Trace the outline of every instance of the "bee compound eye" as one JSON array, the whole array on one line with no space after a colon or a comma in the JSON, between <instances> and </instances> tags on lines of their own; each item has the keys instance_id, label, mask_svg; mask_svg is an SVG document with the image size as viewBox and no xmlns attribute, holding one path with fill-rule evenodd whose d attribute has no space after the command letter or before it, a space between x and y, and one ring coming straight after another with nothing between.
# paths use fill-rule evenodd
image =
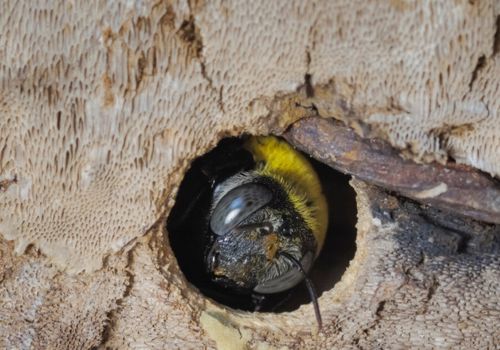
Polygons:
<instances>
[{"instance_id":1,"label":"bee compound eye","mask_svg":"<svg viewBox=\"0 0 500 350\"><path fill-rule=\"evenodd\" d=\"M272 198L272 194L270 190L263 185L252 183L239 186L230 191L219 201L214 210L210 219L210 227L215 234L219 235L223 235L227 233L252 214L270 202Z\"/></svg>"}]
</instances>

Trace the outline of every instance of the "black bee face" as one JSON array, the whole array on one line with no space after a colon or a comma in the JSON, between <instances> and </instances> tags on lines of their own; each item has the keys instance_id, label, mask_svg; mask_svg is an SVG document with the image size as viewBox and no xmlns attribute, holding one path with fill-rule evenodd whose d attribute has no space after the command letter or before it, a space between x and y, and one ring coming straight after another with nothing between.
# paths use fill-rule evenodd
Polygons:
<instances>
[{"instance_id":1,"label":"black bee face","mask_svg":"<svg viewBox=\"0 0 500 350\"><path fill-rule=\"evenodd\" d=\"M204 295L225 305L238 309L260 311L270 311L283 306L285 293L303 281L313 303L318 323L321 328L321 318L313 283L307 275L324 241L327 222L327 207L317 175L307 160L284 141L273 136L259 136L239 139L227 139L206 155L194 161L183 182L168 221L169 238L181 268L190 282L196 285ZM292 305L303 296L301 290L296 291Z\"/></svg>"},{"instance_id":2,"label":"black bee face","mask_svg":"<svg viewBox=\"0 0 500 350\"><path fill-rule=\"evenodd\" d=\"M314 258L315 242L311 232L288 201L283 201L283 194L279 187L271 182L265 183L251 182L237 185L224 193L214 206L210 220L210 228L213 234L213 242L206 255L206 266L214 281L226 287L265 294L276 293L292 288L304 279L304 273L290 260L290 256L299 261L306 272L311 268ZM237 179L228 179L233 185Z\"/></svg>"}]
</instances>

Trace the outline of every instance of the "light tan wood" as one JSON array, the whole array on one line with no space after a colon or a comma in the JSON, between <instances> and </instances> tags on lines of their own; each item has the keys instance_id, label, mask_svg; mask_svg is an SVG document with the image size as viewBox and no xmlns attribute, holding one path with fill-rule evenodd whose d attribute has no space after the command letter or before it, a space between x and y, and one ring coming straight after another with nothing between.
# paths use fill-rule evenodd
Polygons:
<instances>
[{"instance_id":1,"label":"light tan wood","mask_svg":"<svg viewBox=\"0 0 500 350\"><path fill-rule=\"evenodd\" d=\"M404 221L388 224L377 218L369 204L381 197L363 183L357 183L359 213L357 254L342 281L320 299L325 326L321 334L310 333L315 319L309 304L290 314L256 315L223 309L200 296L182 277L160 226L173 204L177 188L190 161L228 135L280 133L292 122L311 113L307 107L313 102L321 116L337 118L366 135L383 137L407 156L418 161L446 161L449 157L498 177L500 173L500 1L249 1L129 1L78 1L2 1L0 11L0 348L90 348L98 345L119 348L198 348L230 345L254 348L491 348L500 338L496 324L500 323L498 250L487 248L453 258L450 238L424 263L414 259L419 248L426 257L434 251L421 243L406 247L397 239ZM314 97L306 96L306 75L311 75Z\"/></svg>"}]
</instances>

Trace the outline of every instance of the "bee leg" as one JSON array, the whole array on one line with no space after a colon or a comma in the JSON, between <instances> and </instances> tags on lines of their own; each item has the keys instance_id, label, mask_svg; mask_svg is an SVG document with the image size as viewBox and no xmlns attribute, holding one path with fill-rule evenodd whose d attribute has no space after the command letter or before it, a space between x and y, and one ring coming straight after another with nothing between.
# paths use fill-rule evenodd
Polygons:
<instances>
[{"instance_id":1,"label":"bee leg","mask_svg":"<svg viewBox=\"0 0 500 350\"><path fill-rule=\"evenodd\" d=\"M254 305L254 312L256 312L261 311L264 306L265 302L267 298L266 295L262 294L252 293L252 301Z\"/></svg>"}]
</instances>

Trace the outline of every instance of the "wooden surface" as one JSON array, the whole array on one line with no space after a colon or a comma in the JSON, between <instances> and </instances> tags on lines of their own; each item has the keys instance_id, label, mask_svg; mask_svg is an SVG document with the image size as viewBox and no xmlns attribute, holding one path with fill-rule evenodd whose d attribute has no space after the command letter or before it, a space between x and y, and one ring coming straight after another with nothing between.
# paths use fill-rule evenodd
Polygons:
<instances>
[{"instance_id":1,"label":"wooden surface","mask_svg":"<svg viewBox=\"0 0 500 350\"><path fill-rule=\"evenodd\" d=\"M183 279L162 230L180 182L190 162L227 135L280 133L300 118L314 116L338 119L365 137L380 137L415 162L455 161L499 177L500 73L499 0L471 1L251 1L60 1L1 1L0 14L0 348L200 348L206 347L373 348L491 348L499 342L499 297L498 227L470 221L445 220L422 209L357 181L359 215L357 253L341 282L320 298L325 328L319 335L310 330L315 318L309 304L289 314L255 315L225 309L208 301Z\"/></svg>"}]
</instances>

